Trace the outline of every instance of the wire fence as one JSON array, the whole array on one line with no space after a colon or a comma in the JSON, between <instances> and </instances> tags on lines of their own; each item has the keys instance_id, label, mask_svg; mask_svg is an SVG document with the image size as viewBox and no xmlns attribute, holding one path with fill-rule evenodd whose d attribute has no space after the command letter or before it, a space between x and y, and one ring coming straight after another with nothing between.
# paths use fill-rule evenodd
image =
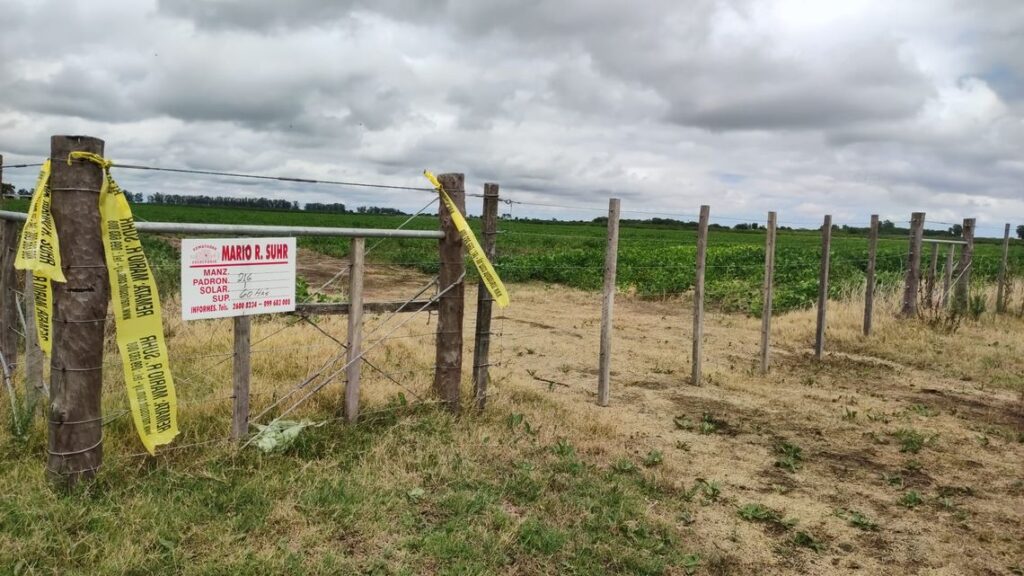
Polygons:
<instances>
[{"instance_id":1,"label":"wire fence","mask_svg":"<svg viewBox=\"0 0 1024 576\"><path fill-rule=\"evenodd\" d=\"M422 344L438 336L428 304L403 309L368 317L365 328L367 343L356 358L347 357L348 330L344 316L279 316L253 323L251 385L252 425L266 425L288 417L309 417L320 425L344 418L323 413L336 413L341 377L354 362L366 367L367 415L399 409L388 402L399 396L414 399L416 405L436 405L431 393L431 376L436 369L432 346ZM606 207L537 202L501 197L507 212L499 218L497 271L509 280L543 280L584 288L599 288L604 273L605 221L588 224L544 224L515 220L514 207L590 211L605 215ZM177 303L173 297L165 308L171 363L183 412L223 411L236 397L232 387L232 365L237 353L231 347L231 320L184 322L176 319ZM624 209L625 214L680 220L663 227L627 226L618 246L619 289L635 288L639 283L660 281L648 292L674 296L693 289L696 264L694 214ZM736 230L723 226L709 233L708 285L722 282L743 295L751 311L761 304L760 284L763 278L766 234L763 228ZM884 283L894 290L911 264L905 238L886 238L874 260L867 255L868 238L863 228L851 227L851 233L833 235L831 271L846 274L835 281L837 291L864 284L863 272L872 261ZM811 233L823 224L809 221L780 221L779 225L810 228L810 232L778 237L776 270L791 273L794 277L779 279L783 294L790 281L802 291L790 306L797 308L812 305L821 253L820 234ZM117 168L206 176L435 193L431 188L364 182L118 164ZM103 426L127 426L128 400L112 332L107 337L102 368L109 368L105 385ZM497 345L490 366L501 369L510 365L509 349L538 335L528 322L506 332L506 323L515 319L500 313L491 332ZM322 297L337 299L345 297L344 289L336 289L353 269L347 259L323 259L325 280L318 282L301 301L306 304ZM439 288L436 276L421 275L422 285L385 288L374 294L412 303L425 296L434 305L453 287ZM366 250L366 254L385 252L376 264L421 270L436 268L439 261L398 249L388 252L383 237ZM189 441L160 450L161 455L226 442L230 437L225 430L205 429L209 437L186 436ZM970 268L984 279L993 277L1002 260L997 251L976 254ZM436 195L397 225L399 230L428 215L438 199ZM1014 243L1010 274L1024 270L1024 259ZM757 218L715 215L715 220L753 224ZM650 369L630 372L637 377L656 377L664 371L653 365ZM154 270L178 271L179 263L155 261ZM557 226L566 233L538 231L528 226ZM920 254L923 276L928 273L928 254ZM961 266L945 272L958 278L967 271ZM32 168L40 164L14 164L3 168ZM7 327L24 337L25 325ZM925 221L929 224L955 226L947 222ZM13 290L23 304L25 295ZM132 453L122 458L146 456ZM941 255L955 248L941 248Z\"/></svg>"}]
</instances>

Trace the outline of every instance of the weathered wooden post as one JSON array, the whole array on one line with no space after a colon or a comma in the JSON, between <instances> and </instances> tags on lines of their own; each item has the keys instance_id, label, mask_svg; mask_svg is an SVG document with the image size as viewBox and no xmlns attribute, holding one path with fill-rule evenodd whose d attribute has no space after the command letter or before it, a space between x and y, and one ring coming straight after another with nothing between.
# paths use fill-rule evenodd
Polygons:
<instances>
[{"instance_id":1,"label":"weathered wooden post","mask_svg":"<svg viewBox=\"0 0 1024 576\"><path fill-rule=\"evenodd\" d=\"M72 151L83 151L104 155L104 141L86 136L52 136L51 143L52 172L50 178L53 220L60 239L60 251L66 283L53 283L53 302L51 372L47 472L58 486L71 487L94 476L102 463L102 420L101 407L103 348L109 290L100 226L98 195L104 177L102 169L92 162L75 161L68 165L67 158Z\"/></svg>"},{"instance_id":2,"label":"weathered wooden post","mask_svg":"<svg viewBox=\"0 0 1024 576\"><path fill-rule=\"evenodd\" d=\"M955 245L950 245L947 251L947 257L944 269L944 275L942 292L939 304L941 308L945 309L949 301L949 294L952 287L952 278L954 265Z\"/></svg>"},{"instance_id":3,"label":"weathered wooden post","mask_svg":"<svg viewBox=\"0 0 1024 576\"><path fill-rule=\"evenodd\" d=\"M614 297L616 289L617 261L620 211L620 200L612 197L609 201L609 208L607 226L607 242L604 269L604 282L602 302L602 312L600 337L598 396L598 405L607 406L609 402L610 390L610 375Z\"/></svg>"},{"instance_id":4,"label":"weathered wooden post","mask_svg":"<svg viewBox=\"0 0 1024 576\"><path fill-rule=\"evenodd\" d=\"M868 244L868 257L866 271L866 280L865 303L863 327L863 332L865 336L870 336L872 330L874 295L876 284L875 276L876 272L877 248L879 229L879 216L874 213L871 217Z\"/></svg>"},{"instance_id":5,"label":"weathered wooden post","mask_svg":"<svg viewBox=\"0 0 1024 576\"><path fill-rule=\"evenodd\" d=\"M817 313L817 320L815 346L815 358L820 361L823 355L826 326L826 312L828 297L828 285L829 279L832 215L825 215L822 230L822 244L821 265L819 277L819 289Z\"/></svg>"},{"instance_id":6,"label":"weathered wooden post","mask_svg":"<svg viewBox=\"0 0 1024 576\"><path fill-rule=\"evenodd\" d=\"M445 202L439 204L440 229L446 234L439 242L440 267L438 277L438 288L445 293L439 298L436 346L436 366L433 386L436 393L451 412L457 413L461 410L460 395L462 356L462 332L464 309L464 281L465 267L463 242ZM458 173L441 174L438 179L458 210L465 214L464 174Z\"/></svg>"},{"instance_id":7,"label":"weathered wooden post","mask_svg":"<svg viewBox=\"0 0 1024 576\"><path fill-rule=\"evenodd\" d=\"M1006 222L1004 230L1004 235L1001 260L997 281L997 292L996 311L1001 314L1006 312L1006 300L1008 253L1009 248L1011 224Z\"/></svg>"},{"instance_id":8,"label":"weathered wooden post","mask_svg":"<svg viewBox=\"0 0 1024 576\"><path fill-rule=\"evenodd\" d=\"M771 323L773 300L773 288L775 253L776 231L776 212L770 211L768 215L765 246L765 263L763 285L763 296L761 342L761 374L768 374L770 361L770 347Z\"/></svg>"},{"instance_id":9,"label":"weathered wooden post","mask_svg":"<svg viewBox=\"0 0 1024 576\"><path fill-rule=\"evenodd\" d=\"M233 320L233 341L234 345L233 368L233 409L231 433L231 439L236 442L246 437L248 432L250 396L251 366L251 316L235 316Z\"/></svg>"},{"instance_id":10,"label":"weathered wooden post","mask_svg":"<svg viewBox=\"0 0 1024 576\"><path fill-rule=\"evenodd\" d=\"M910 242L907 268L901 312L902 317L912 317L917 315L917 308L920 274L921 251L925 213L921 212L913 212L910 224Z\"/></svg>"},{"instance_id":11,"label":"weathered wooden post","mask_svg":"<svg viewBox=\"0 0 1024 576\"><path fill-rule=\"evenodd\" d=\"M20 331L19 325L16 293L18 289L17 273L14 267L14 262L16 254L20 227L18 223L13 221L0 221L1 228L0 233L0 350L7 365L6 367L12 374L18 362L18 335Z\"/></svg>"},{"instance_id":12,"label":"weathered wooden post","mask_svg":"<svg viewBox=\"0 0 1024 576\"><path fill-rule=\"evenodd\" d=\"M933 309L935 305L934 294L937 277L938 255L939 257L938 243L932 241L932 246L930 262L926 285L927 302L927 306L929 309Z\"/></svg>"},{"instance_id":13,"label":"weathered wooden post","mask_svg":"<svg viewBox=\"0 0 1024 576\"><path fill-rule=\"evenodd\" d=\"M358 419L360 399L361 358L362 350L363 299L363 288L365 257L365 239L361 237L351 238L350 248L349 299L348 328L348 339L345 396L344 407L345 420L349 423L355 423Z\"/></svg>"},{"instance_id":14,"label":"weathered wooden post","mask_svg":"<svg viewBox=\"0 0 1024 576\"><path fill-rule=\"evenodd\" d=\"M709 214L709 205L702 205L700 209L700 215L696 251L696 264L694 290L693 344L692 349L692 370L691 381L693 385L697 386L701 385L702 367L702 350L704 310L704 286Z\"/></svg>"},{"instance_id":15,"label":"weathered wooden post","mask_svg":"<svg viewBox=\"0 0 1024 576\"><path fill-rule=\"evenodd\" d=\"M13 221L0 221L0 351L7 364L6 368L12 373L17 364L18 346L17 332L18 328L18 314L16 300L17 281L14 266L15 255L17 248L20 225ZM0 154L0 195L2 195L3 173L3 156Z\"/></svg>"},{"instance_id":16,"label":"weathered wooden post","mask_svg":"<svg viewBox=\"0 0 1024 576\"><path fill-rule=\"evenodd\" d=\"M473 381L476 409L483 410L486 404L490 369L489 355L493 299L482 278L478 285L477 309L473 364ZM484 183L482 225L483 249L488 259L494 262L496 255L497 220L499 201L499 185L494 183Z\"/></svg>"},{"instance_id":17,"label":"weathered wooden post","mask_svg":"<svg viewBox=\"0 0 1024 576\"><path fill-rule=\"evenodd\" d=\"M975 218L964 218L963 223L962 239L965 243L960 254L959 268L960 272L959 278L956 284L954 306L957 311L962 313L967 311L969 302L970 292L971 266L973 259Z\"/></svg>"}]
</instances>

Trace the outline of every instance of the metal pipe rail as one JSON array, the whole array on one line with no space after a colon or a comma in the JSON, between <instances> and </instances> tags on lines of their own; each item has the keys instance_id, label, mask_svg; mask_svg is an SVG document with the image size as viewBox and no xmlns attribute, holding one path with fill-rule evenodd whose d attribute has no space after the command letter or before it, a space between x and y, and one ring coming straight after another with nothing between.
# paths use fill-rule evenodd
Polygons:
<instances>
[{"instance_id":1,"label":"metal pipe rail","mask_svg":"<svg viewBox=\"0 0 1024 576\"><path fill-rule=\"evenodd\" d=\"M322 236L337 237L442 239L445 235L441 230L420 230L357 228L255 225L152 222L136 221L136 229L141 232L168 233L218 234L249 236ZM24 222L28 215L20 212L0 211L0 220Z\"/></svg>"},{"instance_id":2,"label":"metal pipe rail","mask_svg":"<svg viewBox=\"0 0 1024 576\"><path fill-rule=\"evenodd\" d=\"M921 241L927 243L942 244L965 245L968 243L966 241L954 240L932 239L925 237Z\"/></svg>"}]
</instances>

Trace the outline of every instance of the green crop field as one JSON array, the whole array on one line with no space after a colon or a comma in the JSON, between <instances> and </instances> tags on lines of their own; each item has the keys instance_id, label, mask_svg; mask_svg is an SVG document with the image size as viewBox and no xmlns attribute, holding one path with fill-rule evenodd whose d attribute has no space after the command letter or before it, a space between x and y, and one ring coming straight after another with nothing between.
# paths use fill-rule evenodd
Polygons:
<instances>
[{"instance_id":1,"label":"green crop field","mask_svg":"<svg viewBox=\"0 0 1024 576\"><path fill-rule=\"evenodd\" d=\"M521 221L504 219L499 222L497 270L506 282L542 281L591 290L601 289L606 229L602 223ZM693 287L696 230L680 226L626 223L621 227L618 266L618 287L646 297L662 297L683 293ZM764 230L713 229L710 233L707 261L706 292L709 301L720 308L756 314L760 312L764 254ZM137 219L153 221L396 228L408 217L138 204L133 207ZM775 310L784 311L812 305L816 298L820 256L820 233L816 231L781 231L777 238ZM833 235L830 294L837 298L863 285L867 259L867 238L837 230ZM431 241L404 239L370 240L370 261L408 266L429 273L437 271L436 245ZM908 246L905 235L880 239L877 262L877 278L882 287L899 285L906 267ZM991 281L997 275L1000 245L994 240L977 241L973 272L976 282ZM332 256L346 256L349 243L342 238L300 238L299 245ZM436 217L424 214L407 223L406 228L436 229ZM1011 273L1024 269L1024 251L1016 246L1010 251ZM149 241L156 253L150 257L171 267L173 253ZM7 200L4 209L26 211L26 200ZM177 275L173 270L162 275L164 282L173 283ZM479 219L469 219L479 238ZM926 261L931 248L925 247Z\"/></svg>"}]
</instances>

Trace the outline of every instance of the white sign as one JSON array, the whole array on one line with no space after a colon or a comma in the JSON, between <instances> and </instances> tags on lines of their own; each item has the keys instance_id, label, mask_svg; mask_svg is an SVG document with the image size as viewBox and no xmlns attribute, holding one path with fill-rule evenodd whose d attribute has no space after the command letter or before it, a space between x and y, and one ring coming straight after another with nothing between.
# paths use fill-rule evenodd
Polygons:
<instances>
[{"instance_id":1,"label":"white sign","mask_svg":"<svg viewBox=\"0 0 1024 576\"><path fill-rule=\"evenodd\" d=\"M182 320L207 319L295 311L296 243L295 238L244 238L240 239L183 239L181 245L181 270Z\"/></svg>"}]
</instances>

